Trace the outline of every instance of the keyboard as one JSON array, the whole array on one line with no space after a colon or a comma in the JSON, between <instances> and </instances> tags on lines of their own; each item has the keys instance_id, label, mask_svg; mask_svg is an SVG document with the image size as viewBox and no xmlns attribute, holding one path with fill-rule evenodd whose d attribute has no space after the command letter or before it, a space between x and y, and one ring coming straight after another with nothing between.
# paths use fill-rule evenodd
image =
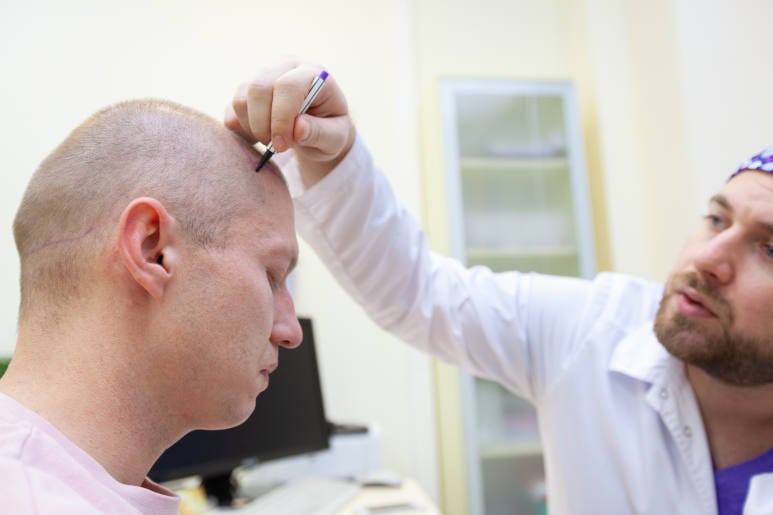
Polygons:
<instances>
[{"instance_id":1,"label":"keyboard","mask_svg":"<svg viewBox=\"0 0 773 515\"><path fill-rule=\"evenodd\" d=\"M333 515L360 492L360 485L354 482L318 477L309 477L289 481L273 489L235 511L233 515Z\"/></svg>"}]
</instances>

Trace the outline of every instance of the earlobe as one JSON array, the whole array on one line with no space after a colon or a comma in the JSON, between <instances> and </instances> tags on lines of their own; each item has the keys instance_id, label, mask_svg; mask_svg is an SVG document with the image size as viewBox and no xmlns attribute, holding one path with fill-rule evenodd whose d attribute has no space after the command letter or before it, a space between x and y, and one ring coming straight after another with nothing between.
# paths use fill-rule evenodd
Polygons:
<instances>
[{"instance_id":1,"label":"earlobe","mask_svg":"<svg viewBox=\"0 0 773 515\"><path fill-rule=\"evenodd\" d=\"M118 245L125 266L135 281L154 298L162 297L166 286L171 276L164 254L170 242L171 218L163 205L158 200L147 197L133 199L122 213L119 224Z\"/></svg>"}]
</instances>

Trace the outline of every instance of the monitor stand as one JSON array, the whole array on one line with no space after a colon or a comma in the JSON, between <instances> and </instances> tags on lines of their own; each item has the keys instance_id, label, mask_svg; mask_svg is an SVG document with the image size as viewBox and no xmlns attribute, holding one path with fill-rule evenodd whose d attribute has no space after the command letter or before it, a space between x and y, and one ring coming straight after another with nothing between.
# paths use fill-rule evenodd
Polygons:
<instances>
[{"instance_id":1,"label":"monitor stand","mask_svg":"<svg viewBox=\"0 0 773 515\"><path fill-rule=\"evenodd\" d=\"M214 500L219 507L224 507L237 508L245 506L258 497L272 490L276 485L267 486L263 484L259 487L252 485L246 489L242 488L237 478L237 474L233 470L230 472L201 477L201 485L207 499Z\"/></svg>"},{"instance_id":2,"label":"monitor stand","mask_svg":"<svg viewBox=\"0 0 773 515\"><path fill-rule=\"evenodd\" d=\"M203 477L201 483L207 498L214 498L218 506L225 507L233 507L243 505L248 499L243 499L241 495L237 495L239 492L238 486L231 472Z\"/></svg>"}]
</instances>

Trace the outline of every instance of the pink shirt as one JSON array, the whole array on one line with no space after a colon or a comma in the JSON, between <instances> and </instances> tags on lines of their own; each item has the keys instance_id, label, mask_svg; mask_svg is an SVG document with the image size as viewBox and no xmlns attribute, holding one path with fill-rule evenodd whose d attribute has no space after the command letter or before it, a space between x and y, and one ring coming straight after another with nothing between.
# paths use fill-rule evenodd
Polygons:
<instances>
[{"instance_id":1,"label":"pink shirt","mask_svg":"<svg viewBox=\"0 0 773 515\"><path fill-rule=\"evenodd\" d=\"M0 512L19 515L34 514L178 514L179 497L146 478L142 486L133 486L118 482L94 459L68 439L44 419L8 396L0 393Z\"/></svg>"}]
</instances>

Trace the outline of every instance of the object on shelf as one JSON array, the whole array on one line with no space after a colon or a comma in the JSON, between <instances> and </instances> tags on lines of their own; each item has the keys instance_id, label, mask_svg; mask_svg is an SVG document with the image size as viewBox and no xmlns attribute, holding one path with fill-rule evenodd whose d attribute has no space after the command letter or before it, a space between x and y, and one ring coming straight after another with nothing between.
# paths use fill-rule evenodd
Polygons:
<instances>
[{"instance_id":1,"label":"object on shelf","mask_svg":"<svg viewBox=\"0 0 773 515\"><path fill-rule=\"evenodd\" d=\"M486 247L507 247L511 248L526 247L565 247L573 244L574 237L571 225L571 220L567 220L567 214L562 212L538 211L497 211L493 212L468 212L465 216L465 239L467 248Z\"/></svg>"}]
</instances>

